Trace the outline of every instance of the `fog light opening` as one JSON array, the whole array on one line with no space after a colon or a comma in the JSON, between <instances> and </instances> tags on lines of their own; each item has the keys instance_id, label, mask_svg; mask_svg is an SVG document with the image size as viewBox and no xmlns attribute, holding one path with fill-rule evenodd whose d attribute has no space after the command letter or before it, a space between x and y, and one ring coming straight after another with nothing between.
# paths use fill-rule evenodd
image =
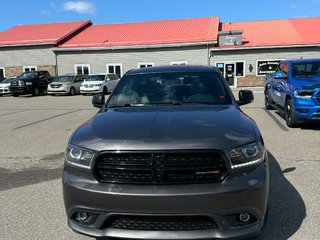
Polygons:
<instances>
[{"instance_id":1,"label":"fog light opening","mask_svg":"<svg viewBox=\"0 0 320 240\"><path fill-rule=\"evenodd\" d=\"M77 213L76 219L77 221L82 222L86 220L87 220L88 216L89 215L85 212L80 211L80 212Z\"/></svg>"},{"instance_id":2,"label":"fog light opening","mask_svg":"<svg viewBox=\"0 0 320 240\"><path fill-rule=\"evenodd\" d=\"M250 215L247 213L240 213L239 218L241 222L246 223L250 221Z\"/></svg>"}]
</instances>

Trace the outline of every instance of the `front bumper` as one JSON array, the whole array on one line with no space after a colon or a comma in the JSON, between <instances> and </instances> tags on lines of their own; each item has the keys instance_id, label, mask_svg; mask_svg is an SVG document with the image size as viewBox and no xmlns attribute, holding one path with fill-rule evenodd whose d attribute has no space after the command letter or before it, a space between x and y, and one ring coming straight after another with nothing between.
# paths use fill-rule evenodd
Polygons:
<instances>
[{"instance_id":1,"label":"front bumper","mask_svg":"<svg viewBox=\"0 0 320 240\"><path fill-rule=\"evenodd\" d=\"M9 88L0 88L0 95L9 94L11 94L11 90L10 92Z\"/></svg>"},{"instance_id":2,"label":"front bumper","mask_svg":"<svg viewBox=\"0 0 320 240\"><path fill-rule=\"evenodd\" d=\"M67 94L69 93L69 89L67 88L62 87L58 88L52 88L48 86L48 94Z\"/></svg>"},{"instance_id":3,"label":"front bumper","mask_svg":"<svg viewBox=\"0 0 320 240\"><path fill-rule=\"evenodd\" d=\"M311 121L316 120L320 121L320 97L319 100L315 98L313 99L297 99L297 97L294 101L294 112L296 117L301 120L306 121L313 120Z\"/></svg>"},{"instance_id":4,"label":"front bumper","mask_svg":"<svg viewBox=\"0 0 320 240\"><path fill-rule=\"evenodd\" d=\"M80 87L80 93L83 94L88 94L97 93L101 93L103 92L103 88L99 87L94 87L90 88Z\"/></svg>"},{"instance_id":5,"label":"front bumper","mask_svg":"<svg viewBox=\"0 0 320 240\"><path fill-rule=\"evenodd\" d=\"M262 229L268 201L269 179L268 163L266 158L265 163L244 172L230 174L222 183L174 185L140 185L118 184L99 184L90 173L85 173L66 167L63 173L63 192L68 221L68 225L76 232L95 237L110 237L134 239L202 239L211 238L222 239L251 237L257 235ZM130 230L110 228L105 224L111 216L124 216L122 215L139 216L205 216L210 218L217 224L218 228L203 230L181 231L154 231ZM244 211L255 217L256 221L245 225L233 225L226 216L237 216ZM84 211L95 216L89 224L80 223L73 217L80 211Z\"/></svg>"},{"instance_id":6,"label":"front bumper","mask_svg":"<svg viewBox=\"0 0 320 240\"><path fill-rule=\"evenodd\" d=\"M16 87L11 87L9 88L12 93L25 94L31 94L33 91L33 87L31 86L18 86Z\"/></svg>"}]
</instances>

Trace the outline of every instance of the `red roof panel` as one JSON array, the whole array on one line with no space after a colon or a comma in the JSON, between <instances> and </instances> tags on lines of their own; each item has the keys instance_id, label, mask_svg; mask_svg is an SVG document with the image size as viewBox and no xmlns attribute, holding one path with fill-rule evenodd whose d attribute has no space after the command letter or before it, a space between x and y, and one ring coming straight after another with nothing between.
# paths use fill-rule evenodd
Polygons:
<instances>
[{"instance_id":1,"label":"red roof panel","mask_svg":"<svg viewBox=\"0 0 320 240\"><path fill-rule=\"evenodd\" d=\"M54 23L42 24L20 25L16 26L9 29L0 33L0 46L11 46L22 45L45 44L57 44L57 43L83 27L91 25L91 21L80 21L78 22L70 22Z\"/></svg>"},{"instance_id":2,"label":"red roof panel","mask_svg":"<svg viewBox=\"0 0 320 240\"><path fill-rule=\"evenodd\" d=\"M243 30L243 45L241 46L231 47L231 48L248 47L278 46L302 45L315 44L320 43L320 18L304 18L300 19L276 20L259 21L245 22L241 22L223 23L221 31Z\"/></svg>"},{"instance_id":3,"label":"red roof panel","mask_svg":"<svg viewBox=\"0 0 320 240\"><path fill-rule=\"evenodd\" d=\"M73 38L58 47L62 48L76 48L99 47L129 46L146 45L170 44L183 43L214 42L217 40L217 35L219 24L219 17L209 17L207 18L186 19L180 20L170 20L146 22L119 24L113 24L93 25L81 32Z\"/></svg>"}]
</instances>

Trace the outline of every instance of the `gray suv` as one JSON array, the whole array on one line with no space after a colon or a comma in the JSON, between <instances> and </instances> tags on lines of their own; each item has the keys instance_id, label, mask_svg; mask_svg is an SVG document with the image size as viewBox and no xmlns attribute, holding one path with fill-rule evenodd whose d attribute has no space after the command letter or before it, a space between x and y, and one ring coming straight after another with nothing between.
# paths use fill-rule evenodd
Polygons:
<instances>
[{"instance_id":1,"label":"gray suv","mask_svg":"<svg viewBox=\"0 0 320 240\"><path fill-rule=\"evenodd\" d=\"M239 92L239 101L235 100L226 81L217 69L209 66L167 66L132 70L126 73L106 102L103 94L93 96L93 105L101 109L93 118L78 128L70 138L65 154L65 165L63 173L63 192L68 224L76 232L98 238L145 239L212 239L246 238L258 235L266 222L269 186L268 156L263 139L255 122L242 112L239 106L253 101L253 92L244 90Z\"/></svg>"}]
</instances>

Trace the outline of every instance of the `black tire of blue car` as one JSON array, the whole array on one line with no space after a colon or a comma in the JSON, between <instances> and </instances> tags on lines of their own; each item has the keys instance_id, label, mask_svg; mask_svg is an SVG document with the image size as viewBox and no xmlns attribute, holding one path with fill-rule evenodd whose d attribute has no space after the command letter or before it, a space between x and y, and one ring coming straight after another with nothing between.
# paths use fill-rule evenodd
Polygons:
<instances>
[{"instance_id":1,"label":"black tire of blue car","mask_svg":"<svg viewBox=\"0 0 320 240\"><path fill-rule=\"evenodd\" d=\"M268 110L273 110L274 109L270 104L270 100L269 95L267 90L265 93L265 109Z\"/></svg>"},{"instance_id":2,"label":"black tire of blue car","mask_svg":"<svg viewBox=\"0 0 320 240\"><path fill-rule=\"evenodd\" d=\"M297 119L294 114L293 106L293 102L292 99L288 99L285 104L285 117L286 123L288 127L292 128L297 126Z\"/></svg>"},{"instance_id":3,"label":"black tire of blue car","mask_svg":"<svg viewBox=\"0 0 320 240\"><path fill-rule=\"evenodd\" d=\"M75 95L75 88L71 87L69 93L70 97L71 96Z\"/></svg>"},{"instance_id":4,"label":"black tire of blue car","mask_svg":"<svg viewBox=\"0 0 320 240\"><path fill-rule=\"evenodd\" d=\"M15 97L19 97L19 94L17 93L12 93L12 96Z\"/></svg>"}]
</instances>

